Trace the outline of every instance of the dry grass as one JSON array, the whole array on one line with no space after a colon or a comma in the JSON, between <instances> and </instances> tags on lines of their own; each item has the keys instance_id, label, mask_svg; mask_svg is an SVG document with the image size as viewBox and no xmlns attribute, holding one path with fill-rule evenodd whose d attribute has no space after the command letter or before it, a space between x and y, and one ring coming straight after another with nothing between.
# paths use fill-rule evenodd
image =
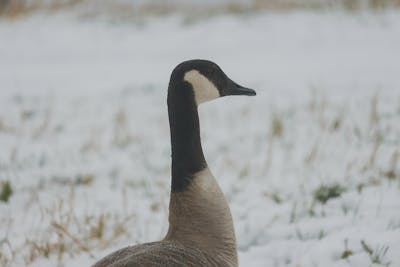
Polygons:
<instances>
[{"instance_id":1,"label":"dry grass","mask_svg":"<svg viewBox=\"0 0 400 267\"><path fill-rule=\"evenodd\" d=\"M0 266L7 266L14 261L15 255L21 255L26 265L29 265L38 259L51 257L55 258L55 266L62 266L66 256L77 255L85 253L93 258L92 249L107 247L120 237L126 233L127 225L131 223L134 217L132 214L121 217L115 214L103 213L96 215L86 215L82 217L78 216L75 212L76 197L74 192L79 185L70 185L70 192L67 199L60 199L51 207L41 206L38 200L33 201L35 205L40 205L46 219L43 223L47 230L40 233L34 233L30 236L26 236L24 242L17 246L13 246L7 236L0 240Z\"/></svg>"},{"instance_id":2,"label":"dry grass","mask_svg":"<svg viewBox=\"0 0 400 267\"><path fill-rule=\"evenodd\" d=\"M364 9L372 9L376 10L396 7L400 7L400 0L338 0L334 1L324 0L256 0L240 3L234 2L222 4L206 5L202 5L191 2L182 3L166 2L152 2L150 1L140 5L128 4L122 1L76 0L67 0L51 1L35 0L31 1L23 0L0 0L0 16L13 19L39 12L49 13L53 13L74 8L78 6L79 15L84 17L107 16L120 19L129 19L147 16L157 16L174 13L180 13L190 16L191 19L201 18L219 14L233 14L252 13L265 10L273 10L282 11L300 9L342 9L350 11Z\"/></svg>"},{"instance_id":3,"label":"dry grass","mask_svg":"<svg viewBox=\"0 0 400 267\"><path fill-rule=\"evenodd\" d=\"M85 1L86 0L62 0L49 2L38 0L33 1L21 0L0 0L0 15L12 19L25 16L33 13L41 11L48 12L55 12L67 9Z\"/></svg>"}]
</instances>

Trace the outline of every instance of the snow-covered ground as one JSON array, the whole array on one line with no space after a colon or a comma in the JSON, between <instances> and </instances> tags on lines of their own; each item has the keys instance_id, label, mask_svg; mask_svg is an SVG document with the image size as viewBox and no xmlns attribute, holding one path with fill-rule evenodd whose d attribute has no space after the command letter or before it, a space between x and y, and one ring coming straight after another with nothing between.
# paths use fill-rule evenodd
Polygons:
<instances>
[{"instance_id":1,"label":"snow-covered ground","mask_svg":"<svg viewBox=\"0 0 400 267\"><path fill-rule=\"evenodd\" d=\"M167 86L171 69L183 59L206 58L216 62L237 82L257 90L258 96L224 98L200 107L203 145L206 157L230 203L236 228L241 266L289 266L298 267L321 266L400 266L400 14L395 12L373 13L315 13L302 11L289 13L264 13L256 15L219 16L199 21L192 21L173 16L114 24L99 20L79 20L70 15L36 16L14 21L0 20L0 184L10 181L13 193L7 202L0 202L0 266L90 266L95 260L120 247L162 238L167 229L168 200L170 180L170 153L166 101Z\"/></svg>"}]
</instances>

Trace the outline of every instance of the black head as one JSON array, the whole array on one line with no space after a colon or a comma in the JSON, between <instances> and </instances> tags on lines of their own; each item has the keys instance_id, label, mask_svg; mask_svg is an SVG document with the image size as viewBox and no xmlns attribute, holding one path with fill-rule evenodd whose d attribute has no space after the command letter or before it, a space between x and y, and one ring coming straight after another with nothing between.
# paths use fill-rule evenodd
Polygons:
<instances>
[{"instance_id":1,"label":"black head","mask_svg":"<svg viewBox=\"0 0 400 267\"><path fill-rule=\"evenodd\" d=\"M218 65L210 61L197 59L182 62L173 70L171 77L171 83L181 82L185 82L190 84L195 96L196 102L198 104L212 100L222 96L233 95L246 95L253 96L257 93L253 90L239 85L230 79L221 69Z\"/></svg>"}]
</instances>

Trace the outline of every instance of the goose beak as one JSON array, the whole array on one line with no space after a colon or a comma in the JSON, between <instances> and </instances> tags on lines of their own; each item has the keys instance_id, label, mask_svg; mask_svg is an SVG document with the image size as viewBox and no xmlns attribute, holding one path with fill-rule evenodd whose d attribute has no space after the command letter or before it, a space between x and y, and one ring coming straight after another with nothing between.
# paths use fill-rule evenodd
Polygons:
<instances>
[{"instance_id":1,"label":"goose beak","mask_svg":"<svg viewBox=\"0 0 400 267\"><path fill-rule=\"evenodd\" d=\"M228 85L226 89L226 90L223 91L223 96L230 95L243 95L254 96L256 95L256 91L252 89L244 87L240 85L229 79L228 81Z\"/></svg>"}]
</instances>

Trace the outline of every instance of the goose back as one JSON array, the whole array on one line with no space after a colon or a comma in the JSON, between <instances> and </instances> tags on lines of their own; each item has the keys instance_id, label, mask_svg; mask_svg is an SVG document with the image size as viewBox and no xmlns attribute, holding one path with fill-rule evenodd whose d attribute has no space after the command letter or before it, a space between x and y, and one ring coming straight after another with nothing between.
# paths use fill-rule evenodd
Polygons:
<instances>
[{"instance_id":1,"label":"goose back","mask_svg":"<svg viewBox=\"0 0 400 267\"><path fill-rule=\"evenodd\" d=\"M162 241L142 244L134 246L130 246L116 251L104 258L91 267L128 267L167 266L176 267L215 266L210 263L200 250L192 247L185 246L178 241L164 240Z\"/></svg>"}]
</instances>

